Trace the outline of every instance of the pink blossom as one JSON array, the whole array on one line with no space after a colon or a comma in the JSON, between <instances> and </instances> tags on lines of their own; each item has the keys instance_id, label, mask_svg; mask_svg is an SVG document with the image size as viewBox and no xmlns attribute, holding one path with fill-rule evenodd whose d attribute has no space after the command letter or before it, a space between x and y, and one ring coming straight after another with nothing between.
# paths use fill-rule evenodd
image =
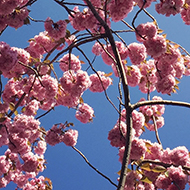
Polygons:
<instances>
[{"instance_id":1,"label":"pink blossom","mask_svg":"<svg viewBox=\"0 0 190 190\"><path fill-rule=\"evenodd\" d=\"M136 31L136 37L139 42L142 42L146 39L150 39L155 37L157 33L157 29L155 24L152 22L148 22L144 24L145 23L143 23L137 26Z\"/></svg>"},{"instance_id":2,"label":"pink blossom","mask_svg":"<svg viewBox=\"0 0 190 190\"><path fill-rule=\"evenodd\" d=\"M118 122L114 127L114 128L110 130L108 136L108 140L110 140L110 144L115 147L121 147L125 145L125 141L126 131L127 130L126 125L125 123L121 121L120 125Z\"/></svg>"},{"instance_id":3,"label":"pink blossom","mask_svg":"<svg viewBox=\"0 0 190 190\"><path fill-rule=\"evenodd\" d=\"M170 180L176 183L180 189L185 189L185 186L187 182L187 175L185 175L181 166L177 167L171 166L171 167L167 169Z\"/></svg>"},{"instance_id":4,"label":"pink blossom","mask_svg":"<svg viewBox=\"0 0 190 190\"><path fill-rule=\"evenodd\" d=\"M18 28L24 25L24 21L28 16L29 12L27 8L25 7L19 10L20 11L15 11L12 13L6 16L6 20L5 18L7 24L12 27L17 29Z\"/></svg>"},{"instance_id":5,"label":"pink blossom","mask_svg":"<svg viewBox=\"0 0 190 190\"><path fill-rule=\"evenodd\" d=\"M159 79L156 85L156 87L157 91L162 93L163 94L171 94L173 91L174 87L176 83L176 81L174 77L170 74L171 75L168 75L165 77L161 79Z\"/></svg>"},{"instance_id":6,"label":"pink blossom","mask_svg":"<svg viewBox=\"0 0 190 190\"><path fill-rule=\"evenodd\" d=\"M133 87L137 86L140 82L141 76L142 76L139 69L136 65L131 65L133 66L128 66L127 73L126 73L128 85Z\"/></svg>"},{"instance_id":7,"label":"pink blossom","mask_svg":"<svg viewBox=\"0 0 190 190\"><path fill-rule=\"evenodd\" d=\"M183 21L184 21L186 25L190 25L190 10L189 3L187 8L182 8L181 13L181 17Z\"/></svg>"},{"instance_id":8,"label":"pink blossom","mask_svg":"<svg viewBox=\"0 0 190 190\"><path fill-rule=\"evenodd\" d=\"M126 16L127 18L128 13L132 11L133 9L133 5L134 5L132 0L125 1L119 0L116 2L113 0L108 4L108 9L110 10L110 14L113 21L116 22L117 22L125 18Z\"/></svg>"},{"instance_id":9,"label":"pink blossom","mask_svg":"<svg viewBox=\"0 0 190 190\"><path fill-rule=\"evenodd\" d=\"M73 70L68 71L64 72L62 78L60 80L62 86L65 92L66 92L73 95L74 96L78 96L78 97L82 95L82 93L90 87L91 83L90 79L86 71L78 70L75 74Z\"/></svg>"},{"instance_id":10,"label":"pink blossom","mask_svg":"<svg viewBox=\"0 0 190 190\"><path fill-rule=\"evenodd\" d=\"M15 133L11 135L9 135L9 139L10 141L8 145L10 150L14 153L19 153L21 155L27 153L31 151L31 147L28 144L28 139L26 138L21 138Z\"/></svg>"},{"instance_id":11,"label":"pink blossom","mask_svg":"<svg viewBox=\"0 0 190 190\"><path fill-rule=\"evenodd\" d=\"M149 141L145 141L145 143L147 142L152 145L148 148L150 150L146 152L145 155L145 159L150 159L152 160L161 159L162 155L162 146L159 144L155 142L156 143L149 143Z\"/></svg>"},{"instance_id":12,"label":"pink blossom","mask_svg":"<svg viewBox=\"0 0 190 190\"><path fill-rule=\"evenodd\" d=\"M46 149L46 142L41 140L39 141L38 141L37 145L34 150L36 154L41 155L43 155L45 153Z\"/></svg>"},{"instance_id":13,"label":"pink blossom","mask_svg":"<svg viewBox=\"0 0 190 190\"><path fill-rule=\"evenodd\" d=\"M1 123L0 130L0 147L4 146L2 145L7 145L9 142L8 136L6 128L6 126L5 126L2 124Z\"/></svg>"},{"instance_id":14,"label":"pink blossom","mask_svg":"<svg viewBox=\"0 0 190 190\"><path fill-rule=\"evenodd\" d=\"M141 63L143 64L138 65L139 69L140 69L141 73L142 76L139 84L139 88L141 91L141 92L145 93L154 91L156 88L155 86L157 82L157 75L156 77L157 70L155 65L155 61L153 60L149 60L146 62Z\"/></svg>"},{"instance_id":15,"label":"pink blossom","mask_svg":"<svg viewBox=\"0 0 190 190\"><path fill-rule=\"evenodd\" d=\"M183 166L187 164L189 160L189 152L185 146L180 146L175 148L171 151L170 156L170 158L173 164L176 165L181 165Z\"/></svg>"},{"instance_id":16,"label":"pink blossom","mask_svg":"<svg viewBox=\"0 0 190 190\"><path fill-rule=\"evenodd\" d=\"M2 73L10 71L12 67L16 64L17 60L17 53L14 49L13 51L10 46L4 42L2 42L4 41L0 42L0 53L1 51L0 58L0 70Z\"/></svg>"},{"instance_id":17,"label":"pink blossom","mask_svg":"<svg viewBox=\"0 0 190 190\"><path fill-rule=\"evenodd\" d=\"M161 174L162 175L159 175L155 182L156 187L160 189L167 189L171 183L171 180L167 177L165 175Z\"/></svg>"},{"instance_id":18,"label":"pink blossom","mask_svg":"<svg viewBox=\"0 0 190 190\"><path fill-rule=\"evenodd\" d=\"M60 64L59 65L61 70L63 71L74 70L76 72L81 69L81 64L79 59L73 54L67 54L65 55L59 60Z\"/></svg>"},{"instance_id":19,"label":"pink blossom","mask_svg":"<svg viewBox=\"0 0 190 190\"><path fill-rule=\"evenodd\" d=\"M31 152L27 153L22 156L22 158L24 162L23 166L22 164L22 169L27 172L35 172L37 170L38 162L37 156L35 155Z\"/></svg>"},{"instance_id":20,"label":"pink blossom","mask_svg":"<svg viewBox=\"0 0 190 190\"><path fill-rule=\"evenodd\" d=\"M114 61L108 54L109 52L113 58L114 56L113 51L111 46L110 44L104 48L108 51L108 53L106 52L107 51L103 51L101 55L103 60L107 65L110 65L115 62ZM117 49L118 47L118 51L122 60L126 59L128 55L128 50L122 42L118 41L115 42Z\"/></svg>"},{"instance_id":21,"label":"pink blossom","mask_svg":"<svg viewBox=\"0 0 190 190\"><path fill-rule=\"evenodd\" d=\"M92 52L96 55L99 56L103 51L103 49L101 45L97 42L96 41L92 48Z\"/></svg>"},{"instance_id":22,"label":"pink blossom","mask_svg":"<svg viewBox=\"0 0 190 190\"><path fill-rule=\"evenodd\" d=\"M82 105L81 103L78 107L77 112L76 110L76 115L75 115L77 119L83 123L87 123L91 121L92 121L92 119L94 115L94 111L88 104L84 103Z\"/></svg>"},{"instance_id":23,"label":"pink blossom","mask_svg":"<svg viewBox=\"0 0 190 190\"><path fill-rule=\"evenodd\" d=\"M164 53L165 53L166 49L166 41L164 37L160 35L156 35L155 37L151 38L149 38L142 43L145 45L147 52L148 56L149 54L150 56L155 58L159 56Z\"/></svg>"},{"instance_id":24,"label":"pink blossom","mask_svg":"<svg viewBox=\"0 0 190 190\"><path fill-rule=\"evenodd\" d=\"M109 87L112 83L112 81L110 77L107 77L105 73L100 71L98 71L97 74L94 74L90 75L91 85L89 88L90 91L95 92L102 92L108 88L108 85Z\"/></svg>"},{"instance_id":25,"label":"pink blossom","mask_svg":"<svg viewBox=\"0 0 190 190\"><path fill-rule=\"evenodd\" d=\"M79 103L79 98L80 98L79 96L75 96L69 93L62 92L64 91L62 90L61 89L57 95L56 105L59 106L57 105L62 105L68 107L74 107L78 105Z\"/></svg>"},{"instance_id":26,"label":"pink blossom","mask_svg":"<svg viewBox=\"0 0 190 190\"><path fill-rule=\"evenodd\" d=\"M39 109L40 102L34 99L35 100L32 100L24 107L22 111L23 111L23 114L28 115L28 116L33 115L33 116L37 114L37 110Z\"/></svg>"},{"instance_id":27,"label":"pink blossom","mask_svg":"<svg viewBox=\"0 0 190 190\"><path fill-rule=\"evenodd\" d=\"M4 76L10 78L14 77L18 77L18 78L22 75L26 73L27 69L28 70L26 66L28 65L29 63L30 54L26 51L25 50L20 48L12 47L11 49L16 52L17 52L17 58L18 60L14 66L9 70L4 72ZM21 65L22 64L27 65L25 66ZM21 64L19 63L20 61L21 63Z\"/></svg>"},{"instance_id":28,"label":"pink blossom","mask_svg":"<svg viewBox=\"0 0 190 190\"><path fill-rule=\"evenodd\" d=\"M13 12L14 9L18 6L19 6L19 1L17 0L8 0L4 1L1 1L0 4L0 14L3 15L7 15Z\"/></svg>"},{"instance_id":29,"label":"pink blossom","mask_svg":"<svg viewBox=\"0 0 190 190\"><path fill-rule=\"evenodd\" d=\"M68 146L75 146L77 142L78 136L78 131L77 130L69 129L69 130L65 132L63 136L62 141L63 142Z\"/></svg>"},{"instance_id":30,"label":"pink blossom","mask_svg":"<svg viewBox=\"0 0 190 190\"><path fill-rule=\"evenodd\" d=\"M131 43L128 47L129 51L129 57L132 63L132 64L137 65L138 65L143 61L146 59L146 49L144 45L142 44L141 44L134 42L135 43Z\"/></svg>"},{"instance_id":31,"label":"pink blossom","mask_svg":"<svg viewBox=\"0 0 190 190\"><path fill-rule=\"evenodd\" d=\"M61 128L57 128L57 127L55 124L51 129L47 131L45 138L46 141L49 145L54 146L59 143L61 142L62 138L61 134L62 134Z\"/></svg>"},{"instance_id":32,"label":"pink blossom","mask_svg":"<svg viewBox=\"0 0 190 190\"><path fill-rule=\"evenodd\" d=\"M162 153L161 161L165 163L170 164L172 163L170 153L171 155L172 150L171 152L170 148L165 148L167 149L163 150L163 155Z\"/></svg>"},{"instance_id":33,"label":"pink blossom","mask_svg":"<svg viewBox=\"0 0 190 190\"><path fill-rule=\"evenodd\" d=\"M176 15L176 14L181 12L182 6L184 5L185 1L183 0L163 0L165 1L161 1L158 5L157 3L155 6L156 11L160 14L166 15L167 17L171 15Z\"/></svg>"},{"instance_id":34,"label":"pink blossom","mask_svg":"<svg viewBox=\"0 0 190 190\"><path fill-rule=\"evenodd\" d=\"M142 156L143 158L147 149L145 144L143 140L142 139L134 138L132 141L131 148L130 159L133 160L139 160Z\"/></svg>"},{"instance_id":35,"label":"pink blossom","mask_svg":"<svg viewBox=\"0 0 190 190\"><path fill-rule=\"evenodd\" d=\"M81 31L86 29L90 29L91 30L96 27L96 26L98 22L90 10L87 8L84 9L83 12L79 12L81 11L77 8L79 7L75 7L74 9L75 13L73 14L74 18L70 16L69 18L72 25L75 30L77 30Z\"/></svg>"},{"instance_id":36,"label":"pink blossom","mask_svg":"<svg viewBox=\"0 0 190 190\"><path fill-rule=\"evenodd\" d=\"M189 57L188 55L184 57L184 64L185 68L184 75L189 76L190 74L190 55Z\"/></svg>"},{"instance_id":37,"label":"pink blossom","mask_svg":"<svg viewBox=\"0 0 190 190\"><path fill-rule=\"evenodd\" d=\"M15 133L21 138L28 138L31 143L35 140L36 136L35 135L39 136L38 135L38 131L40 123L37 119L36 121L33 116L27 116L23 114L17 114L19 115L15 116L13 124L9 127L9 132L11 133Z\"/></svg>"},{"instance_id":38,"label":"pink blossom","mask_svg":"<svg viewBox=\"0 0 190 190\"><path fill-rule=\"evenodd\" d=\"M9 182L8 179L7 181L5 177L1 177L0 180L0 188L2 188L6 187Z\"/></svg>"},{"instance_id":39,"label":"pink blossom","mask_svg":"<svg viewBox=\"0 0 190 190\"><path fill-rule=\"evenodd\" d=\"M44 27L45 25L45 30L47 31L49 36L56 40L60 40L58 39L65 37L66 33L66 29L67 25L66 21L62 20L57 21L59 22L54 23L52 19L49 17L48 17L45 22Z\"/></svg>"},{"instance_id":40,"label":"pink blossom","mask_svg":"<svg viewBox=\"0 0 190 190\"><path fill-rule=\"evenodd\" d=\"M143 131L142 132L142 127L143 127L145 122L145 118L143 114L142 113L135 110L132 112L133 127L134 128L136 133L135 136L138 137L140 136Z\"/></svg>"}]
</instances>

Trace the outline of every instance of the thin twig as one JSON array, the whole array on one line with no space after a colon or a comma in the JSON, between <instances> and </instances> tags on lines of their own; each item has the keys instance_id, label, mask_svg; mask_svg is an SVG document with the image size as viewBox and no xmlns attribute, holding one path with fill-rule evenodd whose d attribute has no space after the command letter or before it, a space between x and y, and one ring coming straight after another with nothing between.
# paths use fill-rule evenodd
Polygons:
<instances>
[{"instance_id":1,"label":"thin twig","mask_svg":"<svg viewBox=\"0 0 190 190\"><path fill-rule=\"evenodd\" d=\"M101 172L91 164L81 151L79 151L76 147L72 147L76 152L80 154L81 157L82 155L82 157L89 166L99 174L106 179L113 185L116 187L118 186L109 178Z\"/></svg>"}]
</instances>

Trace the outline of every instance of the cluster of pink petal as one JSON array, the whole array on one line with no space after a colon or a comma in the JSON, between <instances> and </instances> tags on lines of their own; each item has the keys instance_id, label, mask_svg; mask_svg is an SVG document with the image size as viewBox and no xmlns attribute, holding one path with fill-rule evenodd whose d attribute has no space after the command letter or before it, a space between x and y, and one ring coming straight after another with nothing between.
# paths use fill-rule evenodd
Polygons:
<instances>
[{"instance_id":1,"label":"cluster of pink petal","mask_svg":"<svg viewBox=\"0 0 190 190\"><path fill-rule=\"evenodd\" d=\"M63 136L62 141L63 142L68 146L75 146L77 142L78 136L78 131L76 130L70 129L66 131L65 131Z\"/></svg>"},{"instance_id":2,"label":"cluster of pink petal","mask_svg":"<svg viewBox=\"0 0 190 190\"><path fill-rule=\"evenodd\" d=\"M181 10L185 2L184 0L163 0L165 1L160 1L160 3L156 4L155 7L156 11L160 14L162 14L168 17L168 16L173 15L175 15L181 12Z\"/></svg>"},{"instance_id":3,"label":"cluster of pink petal","mask_svg":"<svg viewBox=\"0 0 190 190\"><path fill-rule=\"evenodd\" d=\"M95 92L102 92L108 88L112 83L112 79L109 77L107 77L105 73L101 71L99 71L95 74L90 75L91 85L89 88L90 91Z\"/></svg>"},{"instance_id":4,"label":"cluster of pink petal","mask_svg":"<svg viewBox=\"0 0 190 190\"><path fill-rule=\"evenodd\" d=\"M12 77L7 83L4 88L4 90L2 95L3 101L7 103L11 103L16 104L16 103L21 96L23 95L24 91L22 89L23 86L21 84L18 80L16 82ZM21 106L23 103L22 101Z\"/></svg>"},{"instance_id":5,"label":"cluster of pink petal","mask_svg":"<svg viewBox=\"0 0 190 190\"><path fill-rule=\"evenodd\" d=\"M68 146L75 146L77 142L78 136L78 131L76 130L71 129L67 130L64 131L65 128L64 125L58 125L60 126L54 125L53 126L50 130L47 131L45 138L46 141L49 145L54 146L59 143L63 142Z\"/></svg>"},{"instance_id":6,"label":"cluster of pink petal","mask_svg":"<svg viewBox=\"0 0 190 190\"><path fill-rule=\"evenodd\" d=\"M65 72L65 71L72 70L76 72L81 69L81 64L79 59L73 54L67 54L63 56L59 61L60 62L59 66L61 70Z\"/></svg>"},{"instance_id":7,"label":"cluster of pink petal","mask_svg":"<svg viewBox=\"0 0 190 190\"><path fill-rule=\"evenodd\" d=\"M109 55L110 54L114 59L114 56L111 45L110 44L107 46L105 46L105 50L106 48L107 52L105 51L103 51L101 55L104 62L105 63L108 65L110 65L115 62L114 61ZM128 55L128 50L122 42L118 41L115 42L115 43L119 53L122 60L126 59Z\"/></svg>"},{"instance_id":8,"label":"cluster of pink petal","mask_svg":"<svg viewBox=\"0 0 190 190\"><path fill-rule=\"evenodd\" d=\"M128 85L134 87L138 85L140 83L141 77L142 76L140 70L136 65L131 65L133 66L127 66L127 70L126 74Z\"/></svg>"},{"instance_id":9,"label":"cluster of pink petal","mask_svg":"<svg viewBox=\"0 0 190 190\"><path fill-rule=\"evenodd\" d=\"M161 35L157 35L152 38L149 38L144 41L143 44L145 45L148 56L149 54L150 56L155 58L160 56L164 53L166 52L166 39Z\"/></svg>"},{"instance_id":10,"label":"cluster of pink petal","mask_svg":"<svg viewBox=\"0 0 190 190\"><path fill-rule=\"evenodd\" d=\"M128 47L129 51L129 57L131 61L132 64L136 65L140 65L140 63L146 59L146 49L144 45L142 44L141 44L134 42L135 43L131 43Z\"/></svg>"},{"instance_id":11,"label":"cluster of pink petal","mask_svg":"<svg viewBox=\"0 0 190 190\"><path fill-rule=\"evenodd\" d=\"M116 22L117 22L125 18L126 16L127 18L128 13L130 13L133 9L134 4L133 0L124 1L122 0L118 0L117 2L113 0L111 0L108 5L108 9L110 13L110 15L113 21Z\"/></svg>"},{"instance_id":12,"label":"cluster of pink petal","mask_svg":"<svg viewBox=\"0 0 190 190\"><path fill-rule=\"evenodd\" d=\"M62 86L64 91L67 93L71 94L76 97L80 97L84 91L88 89L90 87L91 83L90 79L86 71L78 70L75 74L73 70L69 70L69 71L64 72L62 77L60 79L61 86Z\"/></svg>"},{"instance_id":13,"label":"cluster of pink petal","mask_svg":"<svg viewBox=\"0 0 190 190\"><path fill-rule=\"evenodd\" d=\"M145 63L141 64L138 66L141 72L142 77L141 78L139 85L138 85L141 92L145 93L154 91L156 89L157 77L157 70L155 64L155 60L149 59L151 60L149 60Z\"/></svg>"},{"instance_id":14,"label":"cluster of pink petal","mask_svg":"<svg viewBox=\"0 0 190 190\"><path fill-rule=\"evenodd\" d=\"M4 42L0 42L0 53L1 51L0 56L0 71L1 71L3 75L8 72L14 67L17 62L18 58L17 57L17 50L16 52L13 48L12 50L11 48L8 44Z\"/></svg>"},{"instance_id":15,"label":"cluster of pink petal","mask_svg":"<svg viewBox=\"0 0 190 190\"><path fill-rule=\"evenodd\" d=\"M29 0L2 0L0 3L0 31L1 31L8 25L12 27L17 28L21 27L24 23L24 21L27 17L29 13L28 9L26 7L22 8L28 1Z\"/></svg>"},{"instance_id":16,"label":"cluster of pink petal","mask_svg":"<svg viewBox=\"0 0 190 190\"><path fill-rule=\"evenodd\" d=\"M60 40L58 39L65 37L66 33L66 29L67 25L66 21L62 20L57 21L59 22L54 23L52 19L49 17L48 17L45 22L44 27L45 25L45 29L48 33L48 37L49 36L54 39L56 40Z\"/></svg>"},{"instance_id":17,"label":"cluster of pink petal","mask_svg":"<svg viewBox=\"0 0 190 190\"><path fill-rule=\"evenodd\" d=\"M145 122L145 118L143 114L142 113L135 110L132 113L133 128L135 133L135 137L139 137L142 133L143 132L142 127L144 126ZM124 108L121 113L121 121L126 122L126 111Z\"/></svg>"},{"instance_id":18,"label":"cluster of pink petal","mask_svg":"<svg viewBox=\"0 0 190 190\"><path fill-rule=\"evenodd\" d=\"M152 22L146 22L148 23L143 23L137 26L136 31L136 37L139 42L142 42L147 39L150 39L156 36L157 34L157 29L156 25Z\"/></svg>"},{"instance_id":19,"label":"cluster of pink petal","mask_svg":"<svg viewBox=\"0 0 190 190\"><path fill-rule=\"evenodd\" d=\"M15 116L14 121L12 124L13 125L8 126L9 133L12 134L19 136L17 137L19 138L28 139L30 143L32 143L38 138L40 134L39 129L40 122L32 117L34 116L29 116L22 114L17 114L19 115Z\"/></svg>"},{"instance_id":20,"label":"cluster of pink petal","mask_svg":"<svg viewBox=\"0 0 190 190\"><path fill-rule=\"evenodd\" d=\"M45 178L42 176L37 177L39 178L35 178L31 180L31 181L26 184L25 185L23 188L23 190L33 190L37 189L44 190L46 189Z\"/></svg>"},{"instance_id":21,"label":"cluster of pink petal","mask_svg":"<svg viewBox=\"0 0 190 190\"><path fill-rule=\"evenodd\" d=\"M70 22L75 30L77 30L81 31L87 29L93 30L97 26L98 22L96 18L94 16L92 12L87 8L84 9L83 12L80 12L80 11L77 6L74 8L74 12L75 12L73 15L74 17L69 16Z\"/></svg>"},{"instance_id":22,"label":"cluster of pink petal","mask_svg":"<svg viewBox=\"0 0 190 190\"><path fill-rule=\"evenodd\" d=\"M137 5L141 8L142 8L142 6L143 6L143 8L147 8L147 7L150 7L151 3L154 2L154 0L146 0L146 1L143 1L143 0L135 0L136 3L137 3ZM143 6L144 5L144 6Z\"/></svg>"},{"instance_id":23,"label":"cluster of pink petal","mask_svg":"<svg viewBox=\"0 0 190 190\"><path fill-rule=\"evenodd\" d=\"M113 129L110 130L108 134L108 140L109 140L111 145L115 147L121 147L125 145L125 140L126 132L127 130L126 125L125 123L121 121L121 122L116 124Z\"/></svg>"},{"instance_id":24,"label":"cluster of pink petal","mask_svg":"<svg viewBox=\"0 0 190 190\"><path fill-rule=\"evenodd\" d=\"M91 121L92 121L92 119L94 115L94 111L88 104L84 103L79 105L75 115L77 119L83 123L87 123Z\"/></svg>"},{"instance_id":25,"label":"cluster of pink petal","mask_svg":"<svg viewBox=\"0 0 190 190\"><path fill-rule=\"evenodd\" d=\"M103 52L103 49L101 45L97 42L96 41L92 48L92 52L96 55L98 56L102 54L101 53Z\"/></svg>"},{"instance_id":26,"label":"cluster of pink petal","mask_svg":"<svg viewBox=\"0 0 190 190\"><path fill-rule=\"evenodd\" d=\"M30 116L31 114L32 116L36 115L38 108L39 110L40 102L35 99L31 100L23 109L23 114Z\"/></svg>"},{"instance_id":27,"label":"cluster of pink petal","mask_svg":"<svg viewBox=\"0 0 190 190\"><path fill-rule=\"evenodd\" d=\"M190 7L188 3L188 7L184 8L186 7L182 8L182 9L180 13L181 15L182 20L184 21L186 25L190 25Z\"/></svg>"},{"instance_id":28,"label":"cluster of pink petal","mask_svg":"<svg viewBox=\"0 0 190 190\"><path fill-rule=\"evenodd\" d=\"M39 141L38 141L37 145L34 150L35 153L39 155L43 155L45 152L47 147L46 146L46 142L41 140Z\"/></svg>"}]
</instances>

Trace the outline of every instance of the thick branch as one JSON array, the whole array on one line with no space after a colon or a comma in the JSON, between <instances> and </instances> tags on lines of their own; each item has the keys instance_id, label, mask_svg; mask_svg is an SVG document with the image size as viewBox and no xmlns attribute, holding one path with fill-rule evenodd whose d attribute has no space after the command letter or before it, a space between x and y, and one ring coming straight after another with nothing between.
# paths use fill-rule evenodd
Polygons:
<instances>
[{"instance_id":1,"label":"thick branch","mask_svg":"<svg viewBox=\"0 0 190 190\"><path fill-rule=\"evenodd\" d=\"M126 179L127 169L130 153L131 147L131 142L132 120L131 115L132 111L130 103L129 89L128 88L127 80L124 68L118 51L112 34L111 30L107 24L99 15L89 0L85 0L86 3L96 18L103 27L104 27L106 35L109 40L110 43L115 57L116 63L116 67L117 67L119 72L118 74L122 81L123 88L125 100L126 118L127 129L126 140L125 150L123 160L121 172L120 179L117 190L123 190L124 188L125 183Z\"/></svg>"},{"instance_id":2,"label":"thick branch","mask_svg":"<svg viewBox=\"0 0 190 190\"><path fill-rule=\"evenodd\" d=\"M151 105L163 104L166 105L178 106L190 108L190 103L182 102L178 101L162 100L151 100L149 101L144 101L138 102L134 104L131 106L133 110L138 108L142 106Z\"/></svg>"}]
</instances>

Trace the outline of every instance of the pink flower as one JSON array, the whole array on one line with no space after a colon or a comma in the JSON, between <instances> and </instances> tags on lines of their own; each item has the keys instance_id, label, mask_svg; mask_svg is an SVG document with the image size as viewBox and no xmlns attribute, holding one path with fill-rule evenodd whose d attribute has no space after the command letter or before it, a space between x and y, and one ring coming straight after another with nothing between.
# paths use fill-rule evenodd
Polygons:
<instances>
[{"instance_id":1,"label":"pink flower","mask_svg":"<svg viewBox=\"0 0 190 190\"><path fill-rule=\"evenodd\" d=\"M15 11L12 13L6 16L6 20L5 18L7 24L12 27L17 29L18 28L24 25L24 21L28 16L29 12L27 8L25 7L19 10L20 11Z\"/></svg>"},{"instance_id":2,"label":"pink flower","mask_svg":"<svg viewBox=\"0 0 190 190\"><path fill-rule=\"evenodd\" d=\"M66 29L67 25L66 21L62 20L57 21L59 22L54 23L52 19L49 17L48 17L45 22L44 27L45 25L45 30L47 31L49 36L56 40L60 40L58 39L65 37L66 33Z\"/></svg>"},{"instance_id":3,"label":"pink flower","mask_svg":"<svg viewBox=\"0 0 190 190\"><path fill-rule=\"evenodd\" d=\"M62 134L61 128L57 128L57 127L55 124L51 129L47 131L45 138L46 141L49 145L54 146L59 143L61 142L62 138L61 134Z\"/></svg>"},{"instance_id":4,"label":"pink flower","mask_svg":"<svg viewBox=\"0 0 190 190\"><path fill-rule=\"evenodd\" d=\"M156 87L157 91L162 93L163 94L171 94L173 91L174 87L176 83L176 81L174 77L170 74L171 75L168 75L165 77L161 79L159 79L156 85Z\"/></svg>"},{"instance_id":5,"label":"pink flower","mask_svg":"<svg viewBox=\"0 0 190 190\"><path fill-rule=\"evenodd\" d=\"M38 141L37 145L34 150L36 154L41 155L43 155L45 153L46 149L46 142L41 140L39 141Z\"/></svg>"},{"instance_id":6,"label":"pink flower","mask_svg":"<svg viewBox=\"0 0 190 190\"><path fill-rule=\"evenodd\" d=\"M133 66L128 66L127 69L127 73L126 73L128 85L133 87L137 86L140 82L141 76L142 76L139 69L136 65L131 65Z\"/></svg>"},{"instance_id":7,"label":"pink flower","mask_svg":"<svg viewBox=\"0 0 190 190\"><path fill-rule=\"evenodd\" d=\"M77 112L76 110L76 115L75 115L77 119L83 123L87 123L91 121L92 121L92 119L94 115L94 111L88 104L84 103L82 105L81 103L78 107Z\"/></svg>"},{"instance_id":8,"label":"pink flower","mask_svg":"<svg viewBox=\"0 0 190 190\"><path fill-rule=\"evenodd\" d=\"M78 131L77 130L69 129L69 130L65 132L63 136L62 141L63 142L68 146L75 146L77 142L78 136Z\"/></svg>"},{"instance_id":9,"label":"pink flower","mask_svg":"<svg viewBox=\"0 0 190 190\"><path fill-rule=\"evenodd\" d=\"M177 167L171 166L171 167L167 169L167 170L170 180L177 184L177 186L181 189L185 189L185 186L187 182L187 175L185 175L181 166Z\"/></svg>"},{"instance_id":10,"label":"pink flower","mask_svg":"<svg viewBox=\"0 0 190 190\"><path fill-rule=\"evenodd\" d=\"M73 95L73 96L77 96L80 97L84 91L88 89L90 87L91 83L90 79L86 71L78 70L75 74L73 70L70 70L65 72L60 80L62 86L65 92L66 92Z\"/></svg>"},{"instance_id":11,"label":"pink flower","mask_svg":"<svg viewBox=\"0 0 190 190\"><path fill-rule=\"evenodd\" d=\"M129 51L129 57L132 63L132 64L137 65L138 65L143 61L146 59L146 49L144 45L142 44L141 44L134 42L135 43L131 43L128 47Z\"/></svg>"},{"instance_id":12,"label":"pink flower","mask_svg":"<svg viewBox=\"0 0 190 190\"><path fill-rule=\"evenodd\" d=\"M114 56L111 45L109 43L109 45L104 48L109 52L109 54L105 51L103 51L101 55L103 60L107 65L110 65L115 62L114 61L109 55L110 53L113 58ZM122 42L118 41L115 42L117 49L118 47L118 51L122 60L126 59L128 55L128 50Z\"/></svg>"},{"instance_id":13,"label":"pink flower","mask_svg":"<svg viewBox=\"0 0 190 190\"><path fill-rule=\"evenodd\" d=\"M176 15L178 12L179 14L181 10L183 5L184 5L185 1L183 0L163 0L165 1L160 1L160 3L155 5L156 11L160 14L167 15L165 16Z\"/></svg>"},{"instance_id":14,"label":"pink flower","mask_svg":"<svg viewBox=\"0 0 190 190\"><path fill-rule=\"evenodd\" d=\"M73 54L67 54L65 55L59 60L60 64L59 65L61 70L63 71L74 70L76 72L81 69L81 64L79 59Z\"/></svg>"},{"instance_id":15,"label":"pink flower","mask_svg":"<svg viewBox=\"0 0 190 190\"><path fill-rule=\"evenodd\" d=\"M14 49L13 51L10 46L4 42L0 42L0 53L1 51L0 58L0 70L2 73L10 71L12 68L17 62L17 53Z\"/></svg>"},{"instance_id":16,"label":"pink flower","mask_svg":"<svg viewBox=\"0 0 190 190\"><path fill-rule=\"evenodd\" d=\"M155 183L156 187L160 189L167 189L171 183L171 180L169 178L162 174L160 174L156 180Z\"/></svg>"},{"instance_id":17,"label":"pink flower","mask_svg":"<svg viewBox=\"0 0 190 190\"><path fill-rule=\"evenodd\" d=\"M110 12L111 17L114 22L117 22L125 18L126 16L127 18L128 13L132 11L133 9L133 5L134 5L132 0L125 1L119 0L117 2L117 3L113 0L108 4L108 8Z\"/></svg>"},{"instance_id":18,"label":"pink flower","mask_svg":"<svg viewBox=\"0 0 190 190\"><path fill-rule=\"evenodd\" d=\"M142 139L134 138L132 141L131 149L130 158L132 160L139 160L142 156L143 158L145 154L147 149L145 144L143 140Z\"/></svg>"},{"instance_id":19,"label":"pink flower","mask_svg":"<svg viewBox=\"0 0 190 190\"><path fill-rule=\"evenodd\" d=\"M190 10L189 3L187 8L182 8L181 13L181 17L183 21L184 21L186 25L190 25Z\"/></svg>"},{"instance_id":20,"label":"pink flower","mask_svg":"<svg viewBox=\"0 0 190 190\"><path fill-rule=\"evenodd\" d=\"M37 170L38 162L37 156L35 155L31 152L27 153L22 156L22 158L24 162L23 166L22 164L22 169L27 172L35 172Z\"/></svg>"},{"instance_id":21,"label":"pink flower","mask_svg":"<svg viewBox=\"0 0 190 190\"><path fill-rule=\"evenodd\" d=\"M155 37L151 38L149 38L142 43L145 45L147 52L148 56L149 54L150 56L155 58L166 52L166 41L164 37L160 35L156 35Z\"/></svg>"},{"instance_id":22,"label":"pink flower","mask_svg":"<svg viewBox=\"0 0 190 190\"><path fill-rule=\"evenodd\" d=\"M189 152L185 146L180 146L175 148L171 151L170 156L170 158L173 164L176 165L183 165L181 166L187 165L187 164L189 160Z\"/></svg>"},{"instance_id":23,"label":"pink flower","mask_svg":"<svg viewBox=\"0 0 190 190\"><path fill-rule=\"evenodd\" d=\"M92 50L92 51L95 55L99 56L103 51L102 46L97 42L93 45Z\"/></svg>"},{"instance_id":24,"label":"pink flower","mask_svg":"<svg viewBox=\"0 0 190 190\"><path fill-rule=\"evenodd\" d=\"M97 74L94 74L90 75L91 85L89 88L90 91L95 92L102 92L108 88L108 85L109 87L112 83L112 81L110 77L106 77L106 74L104 72L98 71Z\"/></svg>"},{"instance_id":25,"label":"pink flower","mask_svg":"<svg viewBox=\"0 0 190 190\"><path fill-rule=\"evenodd\" d=\"M139 42L144 42L144 40L153 38L155 37L157 33L157 29L155 24L152 22L148 22L144 24L143 23L137 26L136 31L136 37Z\"/></svg>"},{"instance_id":26,"label":"pink flower","mask_svg":"<svg viewBox=\"0 0 190 190\"><path fill-rule=\"evenodd\" d=\"M110 140L110 144L115 147L121 147L125 145L125 141L126 131L127 130L126 125L125 123L121 121L120 125L118 122L114 127L114 128L110 130L108 136L108 140Z\"/></svg>"}]
</instances>

